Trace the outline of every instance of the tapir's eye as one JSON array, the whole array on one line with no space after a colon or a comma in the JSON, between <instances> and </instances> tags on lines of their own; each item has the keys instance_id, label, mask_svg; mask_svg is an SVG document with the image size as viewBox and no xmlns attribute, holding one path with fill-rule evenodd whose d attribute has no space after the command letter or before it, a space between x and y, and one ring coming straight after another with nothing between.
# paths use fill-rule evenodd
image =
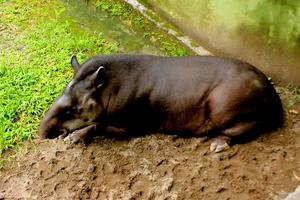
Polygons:
<instances>
[{"instance_id":1,"label":"tapir's eye","mask_svg":"<svg viewBox=\"0 0 300 200\"><path fill-rule=\"evenodd\" d=\"M74 106L72 107L67 109L65 112L66 115L69 116L73 115L77 110L78 109Z\"/></svg>"}]
</instances>

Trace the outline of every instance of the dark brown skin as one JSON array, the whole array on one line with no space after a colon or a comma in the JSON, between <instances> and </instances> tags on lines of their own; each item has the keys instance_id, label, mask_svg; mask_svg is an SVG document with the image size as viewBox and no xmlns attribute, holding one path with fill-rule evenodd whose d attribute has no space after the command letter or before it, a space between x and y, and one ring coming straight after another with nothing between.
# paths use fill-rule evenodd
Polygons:
<instances>
[{"instance_id":1,"label":"dark brown skin","mask_svg":"<svg viewBox=\"0 0 300 200\"><path fill-rule=\"evenodd\" d=\"M198 136L212 135L218 136L211 145L211 150L217 152L227 148L231 138L245 135L274 130L282 125L283 117L283 111L280 99L275 90L264 74L249 64L235 60L217 57L204 56L177 58L172 58L143 55L113 55L109 56L99 56L91 58L81 65L77 61L76 57L72 57L71 63L75 73L74 79L70 83L59 98L50 109L41 123L39 133L41 138L54 138L62 134L71 142L85 141L87 137L95 133L105 133L130 134L158 132Z\"/></svg>"}]
</instances>

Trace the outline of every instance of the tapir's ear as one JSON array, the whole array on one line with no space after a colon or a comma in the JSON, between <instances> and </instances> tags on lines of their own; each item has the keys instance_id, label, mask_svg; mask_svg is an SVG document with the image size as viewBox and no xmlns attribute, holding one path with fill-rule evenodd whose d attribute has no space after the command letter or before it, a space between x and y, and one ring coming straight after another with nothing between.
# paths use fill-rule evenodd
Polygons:
<instances>
[{"instance_id":1,"label":"tapir's ear","mask_svg":"<svg viewBox=\"0 0 300 200\"><path fill-rule=\"evenodd\" d=\"M80 65L75 55L73 55L71 59L71 65L73 68L75 73L79 70L80 66Z\"/></svg>"},{"instance_id":2,"label":"tapir's ear","mask_svg":"<svg viewBox=\"0 0 300 200\"><path fill-rule=\"evenodd\" d=\"M105 83L106 79L106 75L105 68L102 66L101 66L91 75L91 79L93 83L93 84L97 89L101 87Z\"/></svg>"}]
</instances>

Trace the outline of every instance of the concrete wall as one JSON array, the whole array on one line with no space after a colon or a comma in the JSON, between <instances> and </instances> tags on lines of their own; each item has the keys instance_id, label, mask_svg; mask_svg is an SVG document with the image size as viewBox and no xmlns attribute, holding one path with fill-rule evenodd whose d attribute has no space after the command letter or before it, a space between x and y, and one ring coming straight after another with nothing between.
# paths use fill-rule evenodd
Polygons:
<instances>
[{"instance_id":1,"label":"concrete wall","mask_svg":"<svg viewBox=\"0 0 300 200\"><path fill-rule=\"evenodd\" d=\"M186 34L193 38L203 46L212 52L217 55L236 58L246 61L256 66L274 79L286 83L292 83L296 85L300 85L300 51L294 48L287 47L282 43L275 41L268 41L264 32L256 29L252 29L251 23L256 23L253 19L246 15L244 11L251 8L258 0L250 1L254 4L247 4L247 7L242 3L238 5L229 2L238 2L235 0L224 1L220 0L216 1L202 0L141 0L147 7L152 9L159 15L180 29Z\"/></svg>"}]
</instances>

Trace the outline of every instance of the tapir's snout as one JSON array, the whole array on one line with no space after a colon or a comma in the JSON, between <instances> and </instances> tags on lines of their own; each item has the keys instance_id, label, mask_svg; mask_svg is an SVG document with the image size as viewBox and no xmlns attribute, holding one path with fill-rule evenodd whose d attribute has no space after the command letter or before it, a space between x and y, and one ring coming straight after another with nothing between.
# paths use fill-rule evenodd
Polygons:
<instances>
[{"instance_id":1,"label":"tapir's snout","mask_svg":"<svg viewBox=\"0 0 300 200\"><path fill-rule=\"evenodd\" d=\"M44 139L48 138L52 139L57 137L65 132L65 130L62 130L61 124L62 126L62 120L59 119L59 114L61 106L60 100L54 103L54 104L46 114L40 124L39 131L39 135L40 139Z\"/></svg>"},{"instance_id":2,"label":"tapir's snout","mask_svg":"<svg viewBox=\"0 0 300 200\"><path fill-rule=\"evenodd\" d=\"M52 139L57 137L63 134L66 134L67 131L62 127L64 122L66 121L66 116L65 118L67 108L70 107L70 102L69 98L66 97L66 95L62 95L62 96L58 98L58 99L51 107L44 117L40 124L39 131L39 135L40 139L44 139L48 138Z\"/></svg>"},{"instance_id":3,"label":"tapir's snout","mask_svg":"<svg viewBox=\"0 0 300 200\"><path fill-rule=\"evenodd\" d=\"M39 130L39 135L40 139L44 139L49 138L51 139L56 137L60 135L61 134L57 126L57 124L58 120L55 118L48 119L47 117L45 118L44 118L40 125Z\"/></svg>"}]
</instances>

